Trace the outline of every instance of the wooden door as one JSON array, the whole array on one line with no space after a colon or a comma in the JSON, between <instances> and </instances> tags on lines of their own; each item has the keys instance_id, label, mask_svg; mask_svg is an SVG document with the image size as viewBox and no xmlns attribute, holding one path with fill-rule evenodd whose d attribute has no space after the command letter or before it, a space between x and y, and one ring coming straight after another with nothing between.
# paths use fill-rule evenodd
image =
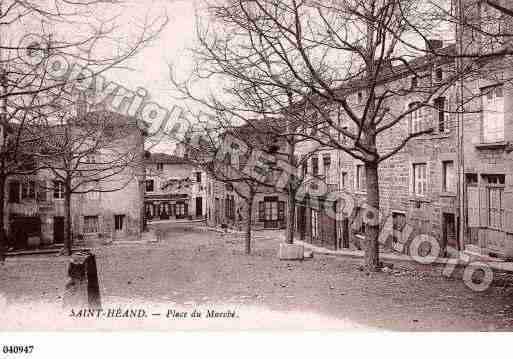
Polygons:
<instances>
[{"instance_id":1,"label":"wooden door","mask_svg":"<svg viewBox=\"0 0 513 359\"><path fill-rule=\"evenodd\" d=\"M53 235L54 243L64 243L64 217L54 217L53 226Z\"/></svg>"}]
</instances>

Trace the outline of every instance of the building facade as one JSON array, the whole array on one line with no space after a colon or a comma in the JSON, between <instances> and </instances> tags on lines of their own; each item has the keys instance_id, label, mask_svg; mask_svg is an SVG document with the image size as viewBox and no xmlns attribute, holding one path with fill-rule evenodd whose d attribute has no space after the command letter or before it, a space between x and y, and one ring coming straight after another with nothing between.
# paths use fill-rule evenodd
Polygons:
<instances>
[{"instance_id":1,"label":"building facade","mask_svg":"<svg viewBox=\"0 0 513 359\"><path fill-rule=\"evenodd\" d=\"M144 188L144 176L143 165L145 131L133 119L110 112L103 112L102 115L119 129L110 139L111 144L109 151L113 149L118 153L131 153L132 162L124 167L108 178L83 184L73 191L70 204L73 242L77 243L101 238L112 239L120 238L127 239L137 239L141 235L143 223L142 215ZM29 175L11 176L7 181L5 197L6 201L5 216L10 246L17 249L63 243L65 223L64 184L50 169L40 169ZM91 166L107 162L110 154L103 153L100 148L95 151L95 159L87 158ZM73 182L82 180L77 176Z\"/></svg>"},{"instance_id":2,"label":"building facade","mask_svg":"<svg viewBox=\"0 0 513 359\"><path fill-rule=\"evenodd\" d=\"M205 172L196 168L183 158L162 153L148 153L145 162L145 167L146 175L144 209L145 217L148 221L157 220L182 219L204 219L206 214L207 198L207 178Z\"/></svg>"}]
</instances>

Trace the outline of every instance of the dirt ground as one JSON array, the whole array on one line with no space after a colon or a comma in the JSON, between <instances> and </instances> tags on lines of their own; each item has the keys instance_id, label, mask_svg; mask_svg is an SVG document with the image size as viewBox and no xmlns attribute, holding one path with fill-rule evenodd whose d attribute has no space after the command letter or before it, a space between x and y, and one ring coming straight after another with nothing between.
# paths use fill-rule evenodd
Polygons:
<instances>
[{"instance_id":1,"label":"dirt ground","mask_svg":"<svg viewBox=\"0 0 513 359\"><path fill-rule=\"evenodd\" d=\"M394 272L368 274L360 270L360 259L320 255L304 261L279 261L276 255L279 242L269 237L257 236L253 243L253 253L248 256L243 253L243 241L235 236L222 237L219 233L200 230L184 225L158 225L164 232L164 240L158 243L119 244L95 248L99 270L101 291L104 303L127 300L133 303L162 303L166 308L200 306L205 308L230 307L237 308L238 321L232 321L229 326L220 326L215 329L280 329L279 323L273 324L273 315L279 315L282 322L291 321L286 329L324 329L453 330L509 330L513 328L513 285L503 281L480 293L468 289L460 278L444 278L439 267L395 264ZM62 299L67 259L54 256L9 257L6 264L0 268L0 293L4 298L4 306L9 308L0 319L1 328L24 328L24 324L7 315L16 316L15 308L20 305L35 311L38 306L59 304ZM154 320L148 327L164 329L202 329L203 323L193 327L174 323L172 328ZM124 322L123 328L134 329L129 322Z\"/></svg>"}]
</instances>

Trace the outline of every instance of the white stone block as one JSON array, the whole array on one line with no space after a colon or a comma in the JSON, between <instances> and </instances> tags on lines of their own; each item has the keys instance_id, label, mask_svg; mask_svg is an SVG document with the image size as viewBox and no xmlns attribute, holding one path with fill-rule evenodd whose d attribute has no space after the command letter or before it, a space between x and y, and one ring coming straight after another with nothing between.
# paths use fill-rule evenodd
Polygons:
<instances>
[{"instance_id":1,"label":"white stone block","mask_svg":"<svg viewBox=\"0 0 513 359\"><path fill-rule=\"evenodd\" d=\"M304 258L304 246L299 244L293 244L281 243L279 249L278 256L280 260L303 260Z\"/></svg>"}]
</instances>

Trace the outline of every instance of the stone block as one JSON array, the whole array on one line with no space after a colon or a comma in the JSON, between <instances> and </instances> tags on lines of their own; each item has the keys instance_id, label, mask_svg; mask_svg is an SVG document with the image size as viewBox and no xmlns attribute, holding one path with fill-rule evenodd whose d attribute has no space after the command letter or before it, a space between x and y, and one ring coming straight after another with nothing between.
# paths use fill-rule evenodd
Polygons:
<instances>
[{"instance_id":1,"label":"stone block","mask_svg":"<svg viewBox=\"0 0 513 359\"><path fill-rule=\"evenodd\" d=\"M279 249L278 256L280 260L303 260L304 258L304 246L299 244L291 244L281 243Z\"/></svg>"},{"instance_id":2,"label":"stone block","mask_svg":"<svg viewBox=\"0 0 513 359\"><path fill-rule=\"evenodd\" d=\"M155 243L159 241L159 237L158 239L156 232L154 230L150 230L150 231L142 233L142 239L150 243Z\"/></svg>"}]
</instances>

